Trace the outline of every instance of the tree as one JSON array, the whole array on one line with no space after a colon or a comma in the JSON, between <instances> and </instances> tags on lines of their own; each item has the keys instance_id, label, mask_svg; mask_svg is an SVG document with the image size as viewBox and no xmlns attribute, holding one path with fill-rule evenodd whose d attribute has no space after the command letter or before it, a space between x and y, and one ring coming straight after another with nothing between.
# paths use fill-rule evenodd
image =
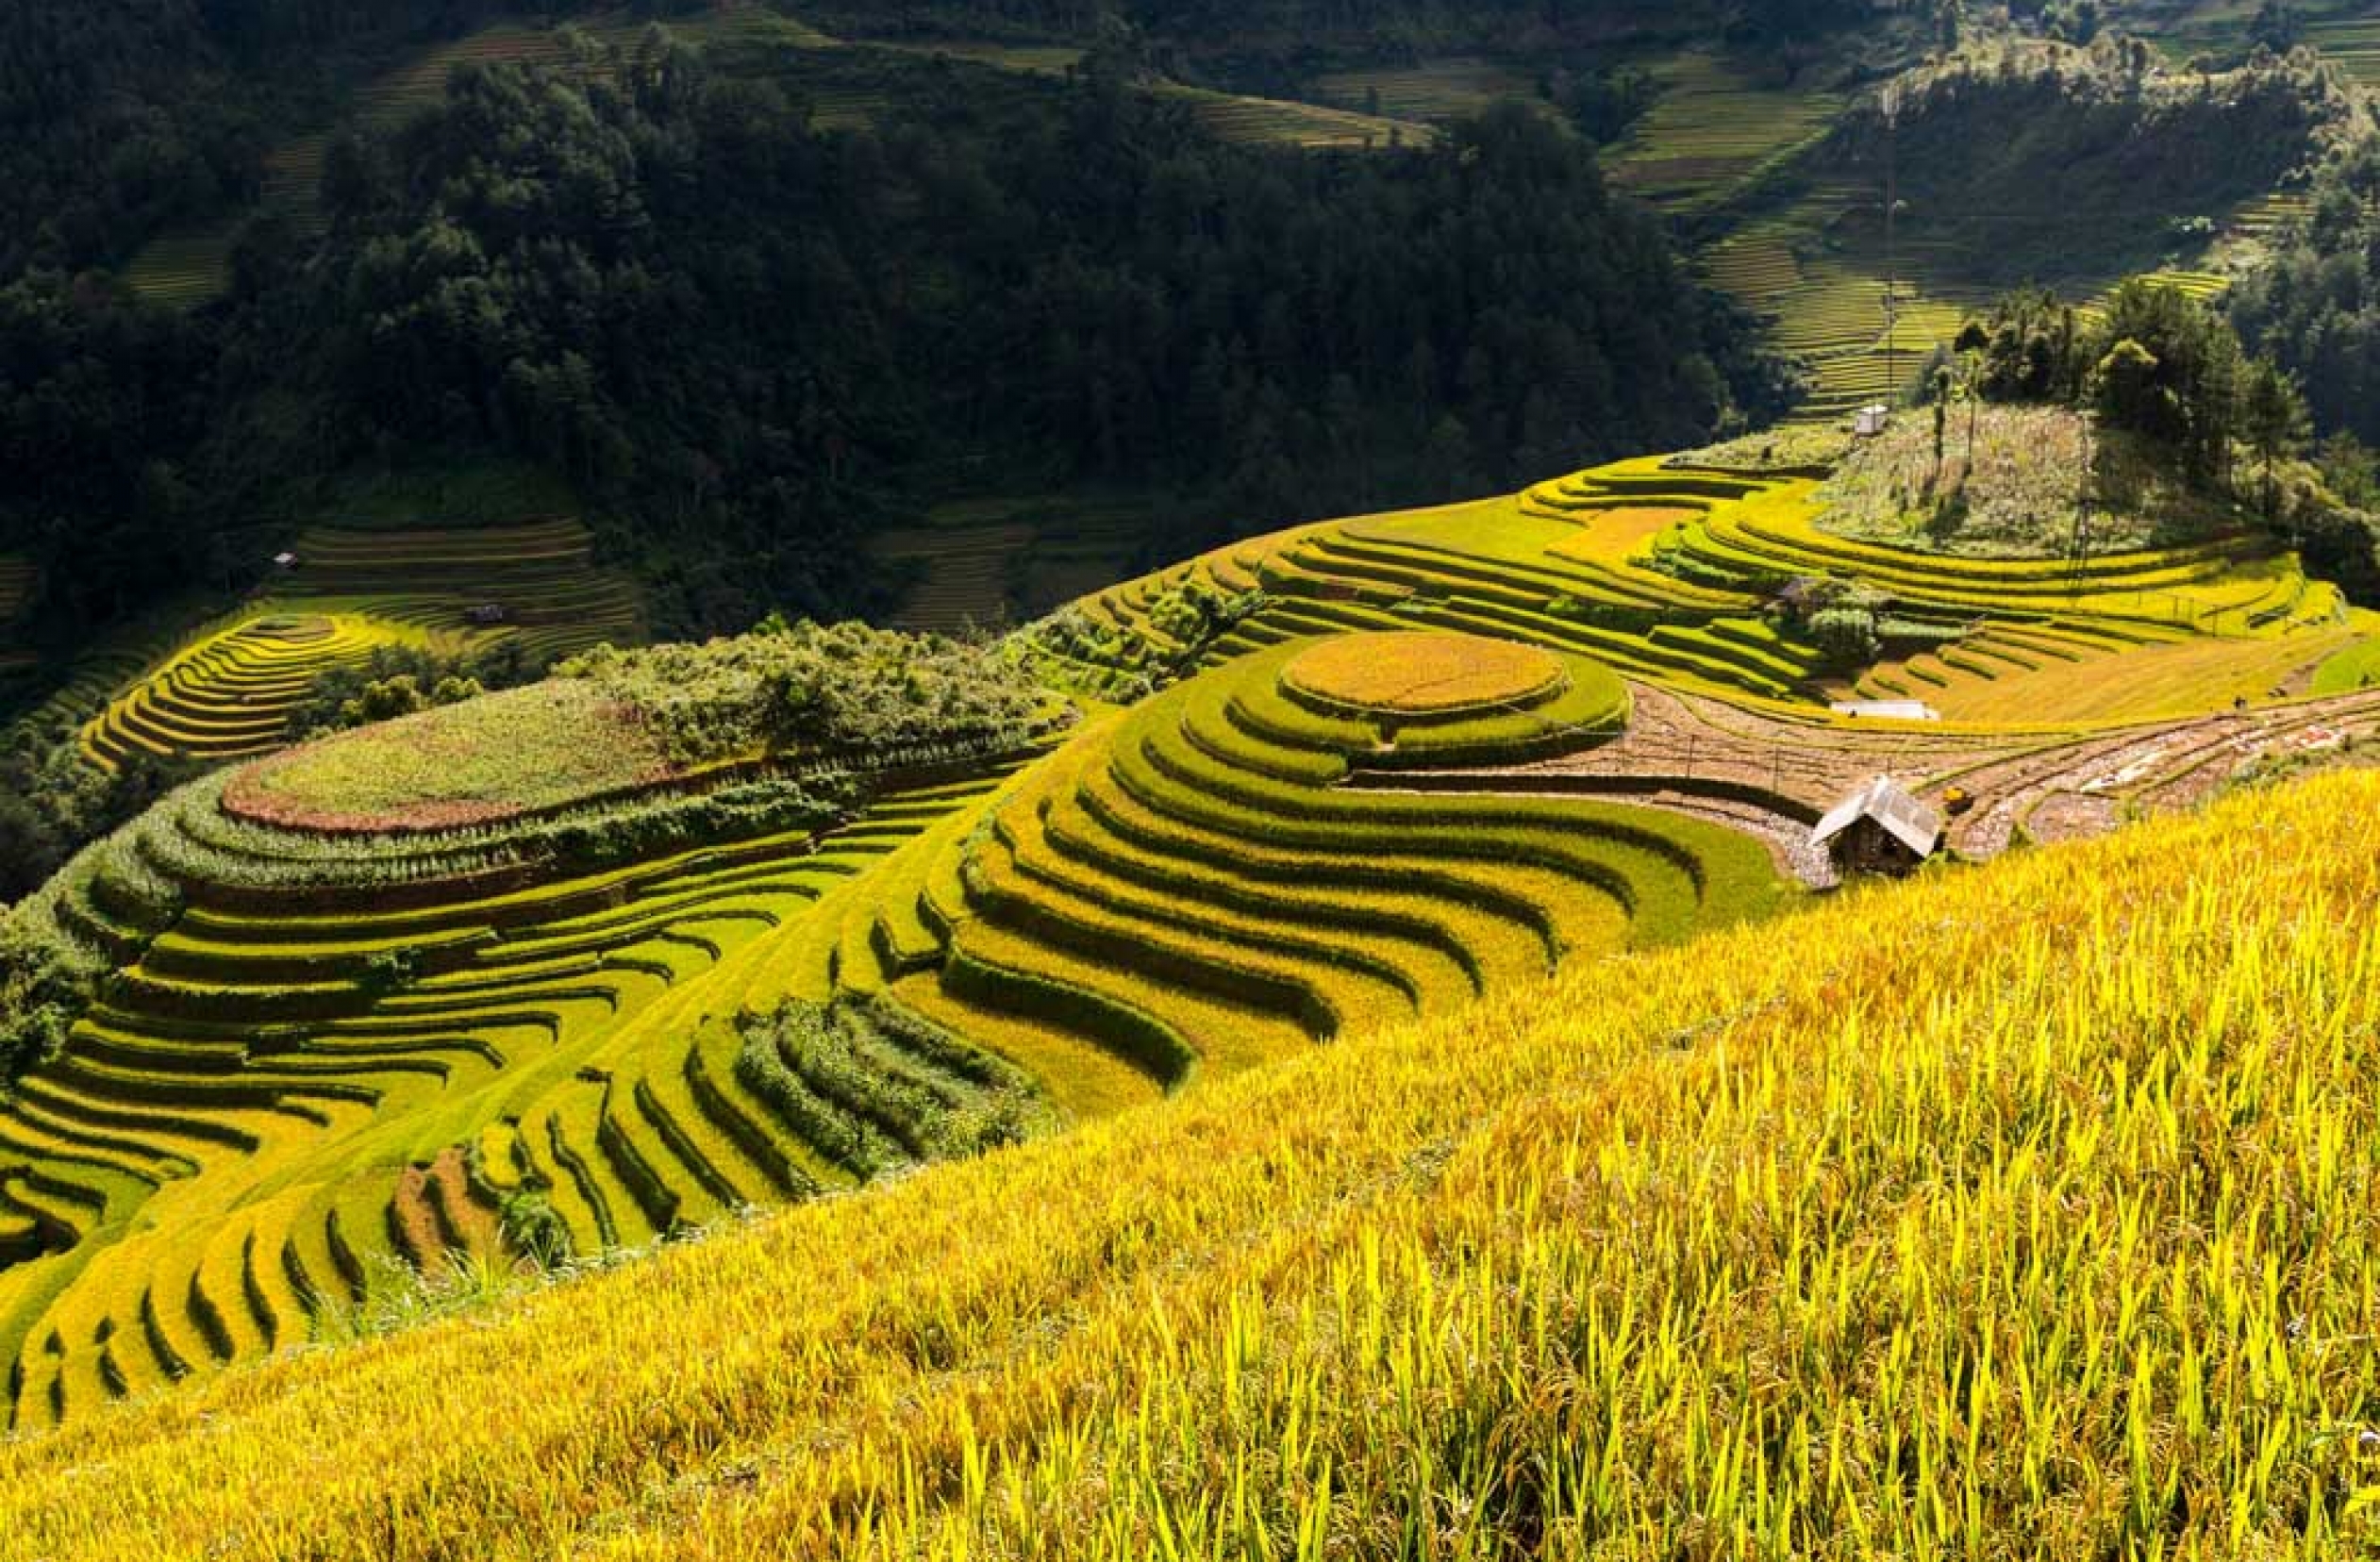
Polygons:
<instances>
[{"instance_id":1,"label":"tree","mask_svg":"<svg viewBox=\"0 0 2380 1562\"><path fill-rule=\"evenodd\" d=\"M2093 375L2099 414L2111 425L2146 430L2165 426L2171 420L2157 378L2161 366L2157 357L2139 342L2128 337L2116 341L2096 365Z\"/></svg>"},{"instance_id":2,"label":"tree","mask_svg":"<svg viewBox=\"0 0 2380 1562\"><path fill-rule=\"evenodd\" d=\"M2265 0L2250 22L2247 32L2251 41L2278 54L2286 54L2305 40L2305 24L2297 7L2283 0Z\"/></svg>"},{"instance_id":3,"label":"tree","mask_svg":"<svg viewBox=\"0 0 2380 1562\"><path fill-rule=\"evenodd\" d=\"M1930 378L1930 397L1933 412L1933 483L1939 485L1945 462L1948 407L1955 379L1950 369L1945 366L1935 370Z\"/></svg>"},{"instance_id":4,"label":"tree","mask_svg":"<svg viewBox=\"0 0 2380 1562\"><path fill-rule=\"evenodd\" d=\"M2259 460L2263 477L2264 507L2268 521L2275 518L2279 496L2277 465L2303 451L2312 429L2305 399L2290 376L2269 358L2258 358L2249 363L2243 377L2239 420L2241 434Z\"/></svg>"}]
</instances>

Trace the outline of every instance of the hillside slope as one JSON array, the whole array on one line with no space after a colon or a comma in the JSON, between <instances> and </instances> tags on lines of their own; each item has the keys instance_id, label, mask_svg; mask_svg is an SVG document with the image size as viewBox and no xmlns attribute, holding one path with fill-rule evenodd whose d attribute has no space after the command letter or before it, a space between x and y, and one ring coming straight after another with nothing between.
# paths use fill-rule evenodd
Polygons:
<instances>
[{"instance_id":1,"label":"hillside slope","mask_svg":"<svg viewBox=\"0 0 2380 1562\"><path fill-rule=\"evenodd\" d=\"M2374 860L2334 847L2380 828L2380 777L2362 773L2240 797L2205 815L1908 889L1847 898L1788 923L1589 967L1446 1021L1393 1028L1056 1140L940 1170L510 1302L492 1313L222 1378L191 1393L0 1447L0 1530L27 1556L711 1557L770 1555L2335 1555L2380 1542L2370 1489L2380 1350L2368 1327L2380 1262L2366 1215L2380 1169Z\"/></svg>"}]
</instances>

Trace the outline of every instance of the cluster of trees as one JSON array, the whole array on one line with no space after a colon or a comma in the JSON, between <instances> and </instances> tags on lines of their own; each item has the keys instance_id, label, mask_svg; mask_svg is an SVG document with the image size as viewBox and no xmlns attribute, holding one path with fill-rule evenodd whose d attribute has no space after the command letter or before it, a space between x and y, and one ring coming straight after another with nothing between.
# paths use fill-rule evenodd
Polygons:
<instances>
[{"instance_id":1,"label":"cluster of trees","mask_svg":"<svg viewBox=\"0 0 2380 1562\"><path fill-rule=\"evenodd\" d=\"M460 33L517 8L501 0L9 0L0 36L0 279L34 264L69 269L124 258L162 225L203 218L248 198L258 186L265 152L297 124L327 113L334 88L401 44Z\"/></svg>"},{"instance_id":2,"label":"cluster of trees","mask_svg":"<svg viewBox=\"0 0 2380 1562\"><path fill-rule=\"evenodd\" d=\"M2099 0L2012 0L2009 9L2012 16L2034 23L2048 38L2079 45L2089 45L2097 40L2105 20Z\"/></svg>"},{"instance_id":3,"label":"cluster of trees","mask_svg":"<svg viewBox=\"0 0 2380 1562\"><path fill-rule=\"evenodd\" d=\"M2333 446L2344 487L2293 463L2309 446L2314 424L2296 377L2274 357L2250 352L2225 316L2171 287L2136 279L2117 290L2101 319L2089 324L2045 291L2025 290L2002 297L1988 313L1968 323L1934 375L1938 441L1943 438L1943 409L1958 384L1981 401L2057 403L2089 407L2102 429L2132 434L2166 452L2183 476L2205 490L2237 492L2300 543L2310 564L2363 602L2380 598L2380 560L2374 559L2374 521L2359 505L2377 487L2361 446Z\"/></svg>"},{"instance_id":4,"label":"cluster of trees","mask_svg":"<svg viewBox=\"0 0 2380 1562\"><path fill-rule=\"evenodd\" d=\"M291 710L284 731L292 743L459 702L495 690L522 686L543 676L552 659L530 650L521 639L510 636L487 646L456 653L408 645L379 647L362 664L335 666L315 675L302 699Z\"/></svg>"},{"instance_id":5,"label":"cluster of trees","mask_svg":"<svg viewBox=\"0 0 2380 1562\"><path fill-rule=\"evenodd\" d=\"M1985 315L1965 324L1954 344L1973 391L1984 400L2068 403L2091 407L2104 428L2134 432L2171 451L2186 478L2212 488L2234 480L2236 449L2246 447L2270 480L2281 461L2303 451L2310 426L2304 400L2288 373L2269 357L2250 356L2225 317L2173 288L2137 278L2117 289L2102 317L2085 325L2072 308L2042 290L2023 290L2005 296Z\"/></svg>"},{"instance_id":6,"label":"cluster of trees","mask_svg":"<svg viewBox=\"0 0 2380 1562\"><path fill-rule=\"evenodd\" d=\"M2235 289L2230 312L2243 339L2256 350L2270 354L2299 376L2319 429L2352 434L2367 445L2380 444L2380 137L2368 137L2328 165L2314 187L2308 217L2284 235L2271 262Z\"/></svg>"}]
</instances>

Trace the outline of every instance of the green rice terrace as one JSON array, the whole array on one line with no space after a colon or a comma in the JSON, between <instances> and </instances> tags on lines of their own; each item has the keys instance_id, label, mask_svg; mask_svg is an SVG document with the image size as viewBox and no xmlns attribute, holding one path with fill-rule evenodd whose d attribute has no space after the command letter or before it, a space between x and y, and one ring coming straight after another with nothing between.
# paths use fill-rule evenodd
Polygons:
<instances>
[{"instance_id":1,"label":"green rice terrace","mask_svg":"<svg viewBox=\"0 0 2380 1562\"><path fill-rule=\"evenodd\" d=\"M644 638L635 590L624 577L592 565L589 533L575 519L555 518L490 528L398 530L318 527L304 532L289 550L294 563L261 598L209 634L144 658L127 678L124 652L103 656L59 698L70 704L87 699L96 678L118 686L83 726L82 748L95 761L110 770L142 757L225 760L266 753L282 745L290 714L325 671L366 663L374 651L392 646L455 648L510 640L541 657L567 654L607 641L632 643Z\"/></svg>"},{"instance_id":2,"label":"green rice terrace","mask_svg":"<svg viewBox=\"0 0 2380 1562\"><path fill-rule=\"evenodd\" d=\"M1830 129L1845 100L1818 83L1766 79L1752 63L1689 50L1654 61L1645 73L1660 93L1639 125L1613 150L1609 162L1615 183L1646 198L1689 212L1724 199L1753 178L1814 147Z\"/></svg>"},{"instance_id":3,"label":"green rice terrace","mask_svg":"<svg viewBox=\"0 0 2380 1562\"><path fill-rule=\"evenodd\" d=\"M1103 1114L1400 1019L1440 1015L1536 973L1781 912L1837 874L1810 826L1838 798L1888 773L1942 809L1955 856L2101 833L2136 811L2192 805L2257 767L2328 755L2380 732L2370 622L2269 540L2238 529L2081 556L1953 554L1849 535L1815 473L1757 473L1725 451L1614 463L1489 501L1311 524L1237 544L1095 594L995 647L807 626L696 647L590 652L541 684L285 749L238 721L305 666L403 618L286 611L202 640L111 707L108 739L276 750L192 783L81 857L8 920L0 945L0 1018L43 1055L0 1104L0 1331L9 1425L32 1427L340 1329L409 1272L596 1254ZM299 547L308 586L354 601L433 558L513 557L532 579L541 528L460 535L317 532ZM1847 660L1811 607L1855 600L1872 620L1873 648Z\"/></svg>"}]
</instances>

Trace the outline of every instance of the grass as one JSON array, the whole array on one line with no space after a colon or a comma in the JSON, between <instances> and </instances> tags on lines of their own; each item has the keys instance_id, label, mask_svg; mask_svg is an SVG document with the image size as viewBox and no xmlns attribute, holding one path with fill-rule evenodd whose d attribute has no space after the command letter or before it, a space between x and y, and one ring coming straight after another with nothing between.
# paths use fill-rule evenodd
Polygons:
<instances>
[{"instance_id":1,"label":"grass","mask_svg":"<svg viewBox=\"0 0 2380 1562\"><path fill-rule=\"evenodd\" d=\"M653 784L671 770L654 736L625 709L607 704L591 683L560 678L345 733L289 751L243 772L225 797L226 807L241 817L287 827L369 833L486 824Z\"/></svg>"},{"instance_id":2,"label":"grass","mask_svg":"<svg viewBox=\"0 0 2380 1562\"><path fill-rule=\"evenodd\" d=\"M0 1449L0 1524L33 1555L197 1557L237 1538L259 1554L412 1557L1069 1554L1665 1554L1687 1542L1721 1553L2336 1556L2380 1545L2356 1433L2379 1416L2362 1209L2371 1165L2373 867L2325 843L2380 823L2380 785L2367 774L2267 793L2072 852L2021 854L1983 872L1847 899L1793 921L1521 988L1456 1018L1398 1026L1054 1140L811 1207L351 1350L303 1354Z\"/></svg>"},{"instance_id":3,"label":"grass","mask_svg":"<svg viewBox=\"0 0 2380 1562\"><path fill-rule=\"evenodd\" d=\"M2070 554L2075 538L2074 517L2088 459L2093 474L2088 543L2094 552L2137 550L2205 537L2240 523L2233 508L2174 480L2165 462L2121 432L2095 439L2086 416L2064 408L1954 405L1946 421L1945 463L1935 471L1931 409L1904 410L1883 436L1856 443L1822 492L1828 506L1823 526L1844 537L1978 557ZM1956 509L1941 510L1955 494Z\"/></svg>"}]
</instances>

